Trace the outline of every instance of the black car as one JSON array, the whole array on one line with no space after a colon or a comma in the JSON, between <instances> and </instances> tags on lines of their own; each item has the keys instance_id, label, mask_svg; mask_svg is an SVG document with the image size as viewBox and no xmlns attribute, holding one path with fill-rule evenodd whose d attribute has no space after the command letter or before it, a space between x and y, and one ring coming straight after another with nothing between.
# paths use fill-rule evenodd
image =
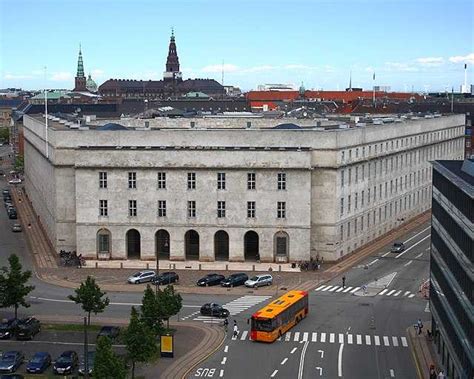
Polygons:
<instances>
[{"instance_id":1,"label":"black car","mask_svg":"<svg viewBox=\"0 0 474 379\"><path fill-rule=\"evenodd\" d=\"M63 375L72 374L78 366L78 354L74 351L65 351L57 358L53 365L53 373Z\"/></svg>"},{"instance_id":2,"label":"black car","mask_svg":"<svg viewBox=\"0 0 474 379\"><path fill-rule=\"evenodd\" d=\"M151 281L152 284L157 285L162 285L174 283L179 281L179 275L174 272L165 272L157 276L155 276Z\"/></svg>"},{"instance_id":3,"label":"black car","mask_svg":"<svg viewBox=\"0 0 474 379\"><path fill-rule=\"evenodd\" d=\"M232 274L221 282L221 286L226 287L232 287L242 285L248 280L248 275L244 273L236 273Z\"/></svg>"},{"instance_id":4,"label":"black car","mask_svg":"<svg viewBox=\"0 0 474 379\"><path fill-rule=\"evenodd\" d=\"M103 326L99 332L97 336L97 340L100 337L106 337L113 341L117 338L120 332L120 328L115 326Z\"/></svg>"},{"instance_id":5,"label":"black car","mask_svg":"<svg viewBox=\"0 0 474 379\"><path fill-rule=\"evenodd\" d=\"M20 320L17 326L16 332L16 336L17 340L32 339L34 335L40 332L41 327L40 325L40 321L33 317L28 317Z\"/></svg>"},{"instance_id":6,"label":"black car","mask_svg":"<svg viewBox=\"0 0 474 379\"><path fill-rule=\"evenodd\" d=\"M6 196L10 196L10 190L8 189L3 189L2 191L2 195L5 197Z\"/></svg>"},{"instance_id":7,"label":"black car","mask_svg":"<svg viewBox=\"0 0 474 379\"><path fill-rule=\"evenodd\" d=\"M11 318L13 319L8 319L1 323L0 326L0 339L8 339L15 335L16 328L18 323L18 319Z\"/></svg>"},{"instance_id":8,"label":"black car","mask_svg":"<svg viewBox=\"0 0 474 379\"><path fill-rule=\"evenodd\" d=\"M17 214L16 210L13 209L9 211L8 214L9 219L17 219Z\"/></svg>"},{"instance_id":9,"label":"black car","mask_svg":"<svg viewBox=\"0 0 474 379\"><path fill-rule=\"evenodd\" d=\"M23 362L24 358L23 354L21 352L17 351L6 351L2 356L0 360L0 372L7 372L12 373L16 371Z\"/></svg>"},{"instance_id":10,"label":"black car","mask_svg":"<svg viewBox=\"0 0 474 379\"><path fill-rule=\"evenodd\" d=\"M202 278L197 281L197 285L200 286L211 286L220 284L222 280L226 279L223 275L212 273L213 274L209 274Z\"/></svg>"},{"instance_id":11,"label":"black car","mask_svg":"<svg viewBox=\"0 0 474 379\"><path fill-rule=\"evenodd\" d=\"M29 373L42 373L50 366L52 361L51 356L49 353L45 352L37 352L33 356L28 363L26 367L26 371Z\"/></svg>"},{"instance_id":12,"label":"black car","mask_svg":"<svg viewBox=\"0 0 474 379\"><path fill-rule=\"evenodd\" d=\"M222 317L226 318L229 317L230 313L227 309L223 308L221 305L214 303L206 303L201 307L200 311L201 315L209 316L214 317Z\"/></svg>"}]
</instances>

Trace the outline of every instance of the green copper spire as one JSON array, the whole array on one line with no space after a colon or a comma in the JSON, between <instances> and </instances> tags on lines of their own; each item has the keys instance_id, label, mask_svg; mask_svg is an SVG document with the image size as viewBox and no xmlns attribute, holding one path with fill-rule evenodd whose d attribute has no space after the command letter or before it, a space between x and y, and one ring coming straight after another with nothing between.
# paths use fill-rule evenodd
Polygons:
<instances>
[{"instance_id":1,"label":"green copper spire","mask_svg":"<svg viewBox=\"0 0 474 379\"><path fill-rule=\"evenodd\" d=\"M80 47L79 52L77 69L77 73L76 77L83 78L85 78L84 72L83 61L82 57L81 46Z\"/></svg>"}]
</instances>

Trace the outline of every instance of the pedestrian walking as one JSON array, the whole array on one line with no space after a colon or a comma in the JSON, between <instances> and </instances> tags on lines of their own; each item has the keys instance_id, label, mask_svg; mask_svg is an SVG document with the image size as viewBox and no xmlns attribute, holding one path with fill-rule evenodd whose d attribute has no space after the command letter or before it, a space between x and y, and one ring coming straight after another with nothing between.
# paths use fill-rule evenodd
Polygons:
<instances>
[{"instance_id":1,"label":"pedestrian walking","mask_svg":"<svg viewBox=\"0 0 474 379\"><path fill-rule=\"evenodd\" d=\"M363 294L366 295L367 293L367 286L365 285L362 286Z\"/></svg>"},{"instance_id":2,"label":"pedestrian walking","mask_svg":"<svg viewBox=\"0 0 474 379\"><path fill-rule=\"evenodd\" d=\"M342 287L345 288L346 277L344 275L342 278Z\"/></svg>"},{"instance_id":3,"label":"pedestrian walking","mask_svg":"<svg viewBox=\"0 0 474 379\"><path fill-rule=\"evenodd\" d=\"M234 320L233 333L233 337L237 338L237 337L239 333L239 332L236 320Z\"/></svg>"},{"instance_id":4,"label":"pedestrian walking","mask_svg":"<svg viewBox=\"0 0 474 379\"><path fill-rule=\"evenodd\" d=\"M430 365L429 378L430 379L437 379L437 376L436 372L435 367L434 365Z\"/></svg>"},{"instance_id":5,"label":"pedestrian walking","mask_svg":"<svg viewBox=\"0 0 474 379\"><path fill-rule=\"evenodd\" d=\"M438 374L438 379L445 379L446 377L444 373L444 370L441 369Z\"/></svg>"},{"instance_id":6,"label":"pedestrian walking","mask_svg":"<svg viewBox=\"0 0 474 379\"><path fill-rule=\"evenodd\" d=\"M422 332L423 327L423 323L422 323L421 319L418 319L417 324L418 331L418 335L420 335Z\"/></svg>"},{"instance_id":7,"label":"pedestrian walking","mask_svg":"<svg viewBox=\"0 0 474 379\"><path fill-rule=\"evenodd\" d=\"M228 330L228 325L229 323L227 318L225 318L223 323L225 331L226 335Z\"/></svg>"}]
</instances>

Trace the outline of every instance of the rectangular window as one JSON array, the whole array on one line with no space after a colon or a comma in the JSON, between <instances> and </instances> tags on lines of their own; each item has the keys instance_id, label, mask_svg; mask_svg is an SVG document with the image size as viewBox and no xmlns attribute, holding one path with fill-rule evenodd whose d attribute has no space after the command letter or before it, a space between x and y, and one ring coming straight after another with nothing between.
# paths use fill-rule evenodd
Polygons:
<instances>
[{"instance_id":1,"label":"rectangular window","mask_svg":"<svg viewBox=\"0 0 474 379\"><path fill-rule=\"evenodd\" d=\"M99 172L99 188L103 189L107 188L107 172Z\"/></svg>"},{"instance_id":2,"label":"rectangular window","mask_svg":"<svg viewBox=\"0 0 474 379\"><path fill-rule=\"evenodd\" d=\"M250 190L255 190L256 188L256 174L254 173L247 173L247 189Z\"/></svg>"},{"instance_id":3,"label":"rectangular window","mask_svg":"<svg viewBox=\"0 0 474 379\"><path fill-rule=\"evenodd\" d=\"M343 188L344 184L344 178L345 172L343 169L341 172L341 185Z\"/></svg>"},{"instance_id":4,"label":"rectangular window","mask_svg":"<svg viewBox=\"0 0 474 379\"><path fill-rule=\"evenodd\" d=\"M286 190L286 173L278 173L277 178L277 186L278 190Z\"/></svg>"},{"instance_id":5,"label":"rectangular window","mask_svg":"<svg viewBox=\"0 0 474 379\"><path fill-rule=\"evenodd\" d=\"M359 172L359 167L356 167L355 174L355 182L357 183L359 179L358 177L359 175L358 176Z\"/></svg>"},{"instance_id":6,"label":"rectangular window","mask_svg":"<svg viewBox=\"0 0 474 379\"><path fill-rule=\"evenodd\" d=\"M136 217L137 215L137 201L135 200L129 200L129 217Z\"/></svg>"},{"instance_id":7,"label":"rectangular window","mask_svg":"<svg viewBox=\"0 0 474 379\"><path fill-rule=\"evenodd\" d=\"M187 189L189 190L196 189L196 173L194 172L189 172L191 173L187 173Z\"/></svg>"},{"instance_id":8,"label":"rectangular window","mask_svg":"<svg viewBox=\"0 0 474 379\"><path fill-rule=\"evenodd\" d=\"M355 210L359 209L358 208L358 193L355 193L355 203L354 201L355 205Z\"/></svg>"},{"instance_id":9,"label":"rectangular window","mask_svg":"<svg viewBox=\"0 0 474 379\"><path fill-rule=\"evenodd\" d=\"M217 217L220 218L225 218L226 216L226 208L225 201L218 201L217 204Z\"/></svg>"},{"instance_id":10,"label":"rectangular window","mask_svg":"<svg viewBox=\"0 0 474 379\"><path fill-rule=\"evenodd\" d=\"M349 184L351 184L352 178L352 170L350 167L348 170L348 180Z\"/></svg>"},{"instance_id":11,"label":"rectangular window","mask_svg":"<svg viewBox=\"0 0 474 379\"><path fill-rule=\"evenodd\" d=\"M158 189L166 189L166 173L164 172L158 172Z\"/></svg>"},{"instance_id":12,"label":"rectangular window","mask_svg":"<svg viewBox=\"0 0 474 379\"><path fill-rule=\"evenodd\" d=\"M351 195L348 195L348 212L352 211L351 210Z\"/></svg>"},{"instance_id":13,"label":"rectangular window","mask_svg":"<svg viewBox=\"0 0 474 379\"><path fill-rule=\"evenodd\" d=\"M286 202L277 202L277 218L280 219L286 218Z\"/></svg>"},{"instance_id":14,"label":"rectangular window","mask_svg":"<svg viewBox=\"0 0 474 379\"><path fill-rule=\"evenodd\" d=\"M342 241L344 236L344 230L343 225L340 225L340 241Z\"/></svg>"},{"instance_id":15,"label":"rectangular window","mask_svg":"<svg viewBox=\"0 0 474 379\"><path fill-rule=\"evenodd\" d=\"M196 202L194 201L188 201L187 204L187 213L189 218L195 218L196 216Z\"/></svg>"},{"instance_id":16,"label":"rectangular window","mask_svg":"<svg viewBox=\"0 0 474 379\"><path fill-rule=\"evenodd\" d=\"M250 218L255 218L255 210L256 206L255 205L255 201L248 201L247 204L247 217Z\"/></svg>"},{"instance_id":17,"label":"rectangular window","mask_svg":"<svg viewBox=\"0 0 474 379\"><path fill-rule=\"evenodd\" d=\"M363 209L364 205L364 194L365 196L364 189L361 193L361 206Z\"/></svg>"},{"instance_id":18,"label":"rectangular window","mask_svg":"<svg viewBox=\"0 0 474 379\"><path fill-rule=\"evenodd\" d=\"M158 217L166 217L166 201L164 200L159 200L158 203Z\"/></svg>"},{"instance_id":19,"label":"rectangular window","mask_svg":"<svg viewBox=\"0 0 474 379\"><path fill-rule=\"evenodd\" d=\"M128 175L128 188L131 189L136 189L136 172L129 172Z\"/></svg>"},{"instance_id":20,"label":"rectangular window","mask_svg":"<svg viewBox=\"0 0 474 379\"><path fill-rule=\"evenodd\" d=\"M341 198L340 201L340 215L342 216L344 212L344 198Z\"/></svg>"},{"instance_id":21,"label":"rectangular window","mask_svg":"<svg viewBox=\"0 0 474 379\"><path fill-rule=\"evenodd\" d=\"M102 217L108 217L108 201L106 200L99 200L99 215Z\"/></svg>"},{"instance_id":22,"label":"rectangular window","mask_svg":"<svg viewBox=\"0 0 474 379\"><path fill-rule=\"evenodd\" d=\"M226 188L226 174L224 173L217 173L217 189L220 190L225 190Z\"/></svg>"}]
</instances>

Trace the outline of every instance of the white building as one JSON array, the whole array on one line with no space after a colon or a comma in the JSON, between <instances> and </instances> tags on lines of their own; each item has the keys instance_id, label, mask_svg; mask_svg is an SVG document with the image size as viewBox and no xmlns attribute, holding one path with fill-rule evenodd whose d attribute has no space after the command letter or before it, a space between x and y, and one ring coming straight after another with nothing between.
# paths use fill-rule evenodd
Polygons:
<instances>
[{"instance_id":1,"label":"white building","mask_svg":"<svg viewBox=\"0 0 474 379\"><path fill-rule=\"evenodd\" d=\"M431 173L429 161L436 159L463 159L464 115L404 120L393 123L329 130L322 129L330 122L319 123L318 127L299 128L287 123L296 121L269 119L157 119L149 121L149 128L107 127L103 130L68 125L58 119L49 121L48 143L46 148L44 116L25 116L24 121L26 190L55 248L73 250L89 258L118 259L153 259L157 253L172 260L198 259L202 261L227 260L297 261L319 256L328 261L336 260L389 231L401 223L429 209L431 196ZM317 123L308 119L299 124ZM286 123L284 127L273 127Z\"/></svg>"}]
</instances>

